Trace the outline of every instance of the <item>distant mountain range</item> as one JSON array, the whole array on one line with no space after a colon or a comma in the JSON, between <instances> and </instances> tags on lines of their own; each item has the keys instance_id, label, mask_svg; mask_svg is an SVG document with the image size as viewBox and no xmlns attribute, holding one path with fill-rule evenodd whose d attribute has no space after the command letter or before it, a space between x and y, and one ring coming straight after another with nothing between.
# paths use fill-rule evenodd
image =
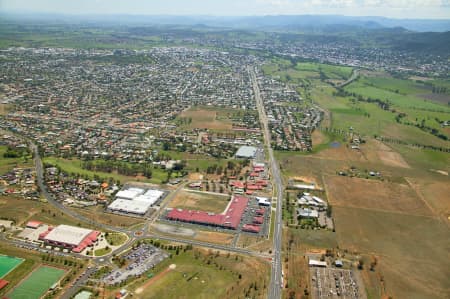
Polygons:
<instances>
[{"instance_id":1,"label":"distant mountain range","mask_svg":"<svg viewBox=\"0 0 450 299\"><path fill-rule=\"evenodd\" d=\"M318 31L330 29L335 25L340 25L356 27L367 29L392 28L401 27L411 31L424 32L439 32L450 31L450 19L394 19L382 17L356 17L337 15L280 15L258 16L231 17L201 16L179 16L157 15L63 15L41 14L37 15L33 14L0 14L4 18L21 18L39 20L69 22L91 22L118 23L125 25L180 25L217 27L238 29L267 30L283 30L296 31L309 30Z\"/></svg>"}]
</instances>

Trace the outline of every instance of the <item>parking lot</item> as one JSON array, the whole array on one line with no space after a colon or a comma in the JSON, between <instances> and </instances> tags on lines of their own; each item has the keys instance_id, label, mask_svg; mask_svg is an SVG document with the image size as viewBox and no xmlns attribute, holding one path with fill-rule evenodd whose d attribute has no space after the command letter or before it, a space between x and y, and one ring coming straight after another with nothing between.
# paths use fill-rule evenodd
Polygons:
<instances>
[{"instance_id":1,"label":"parking lot","mask_svg":"<svg viewBox=\"0 0 450 299\"><path fill-rule=\"evenodd\" d=\"M270 207L259 206L257 201L254 197L250 197L249 203L244 212L241 218L241 222L240 223L236 230L223 227L210 225L206 224L200 224L177 221L167 219L166 216L168 211L164 211L160 216L159 221L166 223L180 226L195 229L209 230L214 231L228 233L242 233L261 236L268 236L270 229L270 216L271 214ZM250 232L246 232L242 231L243 224L254 224L253 221L255 216L262 216L264 220L261 225L261 230L257 233ZM262 208L266 209L264 215L257 215L256 211Z\"/></svg>"},{"instance_id":2,"label":"parking lot","mask_svg":"<svg viewBox=\"0 0 450 299\"><path fill-rule=\"evenodd\" d=\"M258 201L254 198L251 198L247 207L242 217L241 222L238 228L238 232L241 233L252 234L250 235L266 236L269 234L270 226L270 213L271 215L270 207L263 207L258 205ZM262 224L260 224L261 230L257 233L246 232L242 231L242 226L245 224L254 224L254 218L262 216L264 220ZM264 214L262 215L257 214L257 211L263 209L264 209Z\"/></svg>"},{"instance_id":3,"label":"parking lot","mask_svg":"<svg viewBox=\"0 0 450 299\"><path fill-rule=\"evenodd\" d=\"M358 285L358 280L355 273L351 270L331 268L310 268L310 274L312 281L312 290L313 298L338 298L353 299L366 298L364 290L360 291L360 287Z\"/></svg>"},{"instance_id":4,"label":"parking lot","mask_svg":"<svg viewBox=\"0 0 450 299\"><path fill-rule=\"evenodd\" d=\"M135 277L143 274L168 257L168 254L164 251L153 246L148 244L143 244L123 256L123 258L127 260L127 266L123 269L117 269L111 272L107 275L103 279L106 284L112 285L120 283L130 277Z\"/></svg>"}]
</instances>

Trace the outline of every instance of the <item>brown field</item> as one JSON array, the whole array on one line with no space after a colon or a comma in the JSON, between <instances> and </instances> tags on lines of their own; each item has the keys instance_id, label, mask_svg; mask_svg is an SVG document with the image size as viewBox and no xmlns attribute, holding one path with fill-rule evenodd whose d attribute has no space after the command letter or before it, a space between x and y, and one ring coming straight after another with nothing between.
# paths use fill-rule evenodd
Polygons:
<instances>
[{"instance_id":1,"label":"brown field","mask_svg":"<svg viewBox=\"0 0 450 299\"><path fill-rule=\"evenodd\" d=\"M441 216L444 221L450 224L448 217L450 216L450 185L448 180L444 181L427 181L415 179L408 178L408 182L415 188L418 189L417 191L429 205L435 214Z\"/></svg>"},{"instance_id":2,"label":"brown field","mask_svg":"<svg viewBox=\"0 0 450 299\"><path fill-rule=\"evenodd\" d=\"M259 237L251 235L245 234L240 234L240 235L237 241L236 246L239 247L251 249L255 251L258 251L268 253L272 248L272 240L267 240L267 239L263 237Z\"/></svg>"},{"instance_id":3,"label":"brown field","mask_svg":"<svg viewBox=\"0 0 450 299\"><path fill-rule=\"evenodd\" d=\"M327 135L326 137L322 132L318 131L320 130L315 130L312 134L311 136L312 140L313 147L324 143L328 141Z\"/></svg>"},{"instance_id":4,"label":"brown field","mask_svg":"<svg viewBox=\"0 0 450 299\"><path fill-rule=\"evenodd\" d=\"M384 277L387 293L395 298L447 298L450 290L450 261L448 252L450 248L450 236L448 228L436 219L420 216L336 206L333 210L334 211L339 247L345 248L368 254L377 256L379 263L375 272Z\"/></svg>"},{"instance_id":5,"label":"brown field","mask_svg":"<svg viewBox=\"0 0 450 299\"><path fill-rule=\"evenodd\" d=\"M388 166L410 168L410 167L406 161L405 161L401 155L385 144L377 140L374 140L374 142L378 148L377 152L376 150L378 156L382 163Z\"/></svg>"},{"instance_id":6,"label":"brown field","mask_svg":"<svg viewBox=\"0 0 450 299\"><path fill-rule=\"evenodd\" d=\"M325 178L328 197L330 202L333 206L361 208L394 212L399 213L404 213L427 216L433 216L432 212L409 185L373 180L335 176L328 176Z\"/></svg>"},{"instance_id":7,"label":"brown field","mask_svg":"<svg viewBox=\"0 0 450 299\"><path fill-rule=\"evenodd\" d=\"M30 200L26 200L21 198L2 196L0 203L0 218L15 220L16 225L23 226L28 220L37 220L49 224L62 224L77 225L79 221L62 213L49 204Z\"/></svg>"},{"instance_id":8,"label":"brown field","mask_svg":"<svg viewBox=\"0 0 450 299\"><path fill-rule=\"evenodd\" d=\"M72 208L73 210L82 215L87 217L87 218L95 220L97 222L122 227L128 227L137 225L143 223L144 221L143 219L139 218L123 216L104 212L104 208L101 206L94 206L96 207L82 208Z\"/></svg>"},{"instance_id":9,"label":"brown field","mask_svg":"<svg viewBox=\"0 0 450 299\"><path fill-rule=\"evenodd\" d=\"M175 198L170 202L169 206L170 208L193 209L211 212L216 213L222 213L225 209L228 204L230 198L227 194L226 196L207 193L195 192L191 192L183 190L178 192Z\"/></svg>"},{"instance_id":10,"label":"brown field","mask_svg":"<svg viewBox=\"0 0 450 299\"><path fill-rule=\"evenodd\" d=\"M191 118L192 122L188 126L191 128L203 128L217 130L231 130L232 126L231 122L223 120L217 120L217 116L218 112L213 110L205 109L192 109L181 112L180 117L187 118Z\"/></svg>"},{"instance_id":11,"label":"brown field","mask_svg":"<svg viewBox=\"0 0 450 299\"><path fill-rule=\"evenodd\" d=\"M215 232L205 231L198 231L195 235L194 239L199 241L219 244L223 244L227 245L231 243L234 237L234 235L226 233Z\"/></svg>"},{"instance_id":12,"label":"brown field","mask_svg":"<svg viewBox=\"0 0 450 299\"><path fill-rule=\"evenodd\" d=\"M327 148L314 155L315 157L319 157L323 159L339 161L358 161L362 162L367 161L367 160L361 151L357 150L354 150L349 147L345 146L347 145L343 143L342 142L338 148Z\"/></svg>"}]
</instances>

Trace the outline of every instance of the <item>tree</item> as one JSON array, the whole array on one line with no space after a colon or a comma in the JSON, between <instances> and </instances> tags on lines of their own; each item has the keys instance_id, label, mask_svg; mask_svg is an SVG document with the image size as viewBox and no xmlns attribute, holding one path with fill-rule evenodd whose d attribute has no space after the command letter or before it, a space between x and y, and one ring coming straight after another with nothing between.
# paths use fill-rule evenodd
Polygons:
<instances>
[{"instance_id":1,"label":"tree","mask_svg":"<svg viewBox=\"0 0 450 299\"><path fill-rule=\"evenodd\" d=\"M361 257L358 262L358 269L361 270L364 268L364 261Z\"/></svg>"}]
</instances>

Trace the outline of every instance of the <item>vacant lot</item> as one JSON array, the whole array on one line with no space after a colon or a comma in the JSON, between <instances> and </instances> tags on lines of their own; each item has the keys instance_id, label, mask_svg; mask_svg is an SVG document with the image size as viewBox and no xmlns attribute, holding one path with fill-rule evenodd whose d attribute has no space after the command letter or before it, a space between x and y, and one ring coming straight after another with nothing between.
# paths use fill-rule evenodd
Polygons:
<instances>
[{"instance_id":1,"label":"vacant lot","mask_svg":"<svg viewBox=\"0 0 450 299\"><path fill-rule=\"evenodd\" d=\"M222 195L203 192L193 192L182 190L184 191L179 192L169 205L170 208L176 208L206 211L216 213L222 213L225 209L229 202L230 198L228 195Z\"/></svg>"},{"instance_id":2,"label":"vacant lot","mask_svg":"<svg viewBox=\"0 0 450 299\"><path fill-rule=\"evenodd\" d=\"M49 224L63 224L76 225L79 221L62 213L49 204L31 200L25 200L25 199L8 196L0 196L0 218L13 220L18 225L24 225L29 220L37 220Z\"/></svg>"},{"instance_id":3,"label":"vacant lot","mask_svg":"<svg viewBox=\"0 0 450 299\"><path fill-rule=\"evenodd\" d=\"M326 179L326 188L329 200L333 206L348 207L353 207L378 210L389 211L399 213L405 213L417 215L431 216L432 212L409 185L373 180L335 176L328 176Z\"/></svg>"},{"instance_id":4,"label":"vacant lot","mask_svg":"<svg viewBox=\"0 0 450 299\"><path fill-rule=\"evenodd\" d=\"M8 149L7 146L0 146L0 175L12 170L12 169L17 167L26 168L33 167L33 161L31 155L29 156L14 158L5 158L4 155Z\"/></svg>"},{"instance_id":5,"label":"vacant lot","mask_svg":"<svg viewBox=\"0 0 450 299\"><path fill-rule=\"evenodd\" d=\"M130 227L144 222L142 218L128 217L105 212L103 206L94 206L96 207L82 208L72 208L73 210L82 215L97 222L121 227Z\"/></svg>"},{"instance_id":6,"label":"vacant lot","mask_svg":"<svg viewBox=\"0 0 450 299\"><path fill-rule=\"evenodd\" d=\"M450 283L448 279L450 275L450 263L448 257L448 251L450 247L450 236L448 228L436 219L420 216L345 207L339 207L335 206L333 210L335 218L339 247L345 248L368 254L374 255L378 257L380 267L375 270L384 277L387 293L395 298L446 298L450 289Z\"/></svg>"},{"instance_id":7,"label":"vacant lot","mask_svg":"<svg viewBox=\"0 0 450 299\"><path fill-rule=\"evenodd\" d=\"M216 253L211 251L207 252L202 250L195 249L189 251L183 252L178 255L174 254L172 258L164 261L156 267L154 273L156 274L165 269L171 264L175 264L176 268L171 270L159 278L141 292L142 298L237 298L241 298L245 297L245 290L251 289L246 297L257 298L265 298L267 295L267 287L269 283L269 264L255 258L235 256L226 254L217 255ZM149 280L144 280L130 287L138 289ZM250 284L257 286L250 289Z\"/></svg>"},{"instance_id":8,"label":"vacant lot","mask_svg":"<svg viewBox=\"0 0 450 299\"><path fill-rule=\"evenodd\" d=\"M106 181L111 178L122 183L132 181L138 181L147 183L151 183L160 184L162 180L167 177L166 173L162 170L157 168L152 169L152 178L148 179L144 177L127 176L119 174L116 172L111 172L111 173L99 171L93 171L87 170L82 167L82 161L76 158L68 159L59 158L53 157L46 157L42 162L56 166L58 166L63 171L69 174L78 174L92 178L96 176Z\"/></svg>"},{"instance_id":9,"label":"vacant lot","mask_svg":"<svg viewBox=\"0 0 450 299\"><path fill-rule=\"evenodd\" d=\"M186 125L187 127L192 128L201 128L217 130L231 130L232 126L232 122L224 118L220 120L218 116L218 111L209 109L196 108L192 108L181 113L180 117L186 119L190 120Z\"/></svg>"},{"instance_id":10,"label":"vacant lot","mask_svg":"<svg viewBox=\"0 0 450 299\"><path fill-rule=\"evenodd\" d=\"M215 232L203 231L197 231L196 236L195 234L195 239L199 241L214 243L221 244L231 244L232 241L234 237L234 235L226 233Z\"/></svg>"}]
</instances>

